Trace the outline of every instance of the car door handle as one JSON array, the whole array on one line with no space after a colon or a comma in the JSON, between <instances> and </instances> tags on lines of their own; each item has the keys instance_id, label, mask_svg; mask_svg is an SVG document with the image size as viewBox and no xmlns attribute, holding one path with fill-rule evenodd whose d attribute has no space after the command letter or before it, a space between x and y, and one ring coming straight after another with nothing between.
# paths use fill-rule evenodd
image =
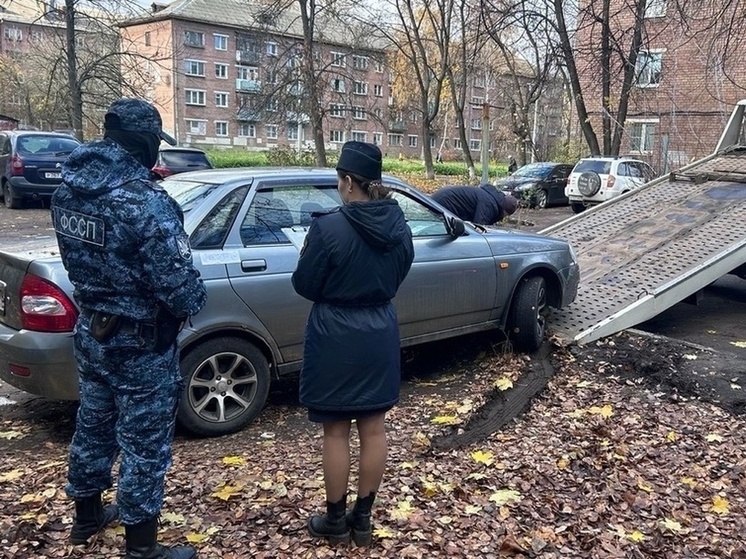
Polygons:
<instances>
[{"instance_id":1,"label":"car door handle","mask_svg":"<svg viewBox=\"0 0 746 559\"><path fill-rule=\"evenodd\" d=\"M241 267L242 271L246 272L250 272L265 271L267 267L266 260L262 259L256 260L241 260Z\"/></svg>"}]
</instances>

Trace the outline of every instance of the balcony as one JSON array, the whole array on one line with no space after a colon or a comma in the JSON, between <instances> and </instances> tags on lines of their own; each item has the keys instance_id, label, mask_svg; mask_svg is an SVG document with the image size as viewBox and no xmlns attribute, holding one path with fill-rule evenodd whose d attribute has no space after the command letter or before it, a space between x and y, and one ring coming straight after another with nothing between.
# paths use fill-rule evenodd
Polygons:
<instances>
[{"instance_id":1,"label":"balcony","mask_svg":"<svg viewBox=\"0 0 746 559\"><path fill-rule=\"evenodd\" d=\"M236 79L236 90L239 91L251 93L259 93L261 90L261 81L255 80Z\"/></svg>"},{"instance_id":2,"label":"balcony","mask_svg":"<svg viewBox=\"0 0 746 559\"><path fill-rule=\"evenodd\" d=\"M239 108L236 115L237 120L243 122L259 122L261 119L261 114L258 110L251 108Z\"/></svg>"},{"instance_id":3,"label":"balcony","mask_svg":"<svg viewBox=\"0 0 746 559\"><path fill-rule=\"evenodd\" d=\"M257 65L260 63L261 58L260 53L255 51L237 50L236 53L236 61L238 64Z\"/></svg>"},{"instance_id":4,"label":"balcony","mask_svg":"<svg viewBox=\"0 0 746 559\"><path fill-rule=\"evenodd\" d=\"M407 128L405 122L401 120L396 121L391 121L388 128L389 132L396 133L401 133L405 132Z\"/></svg>"}]
</instances>

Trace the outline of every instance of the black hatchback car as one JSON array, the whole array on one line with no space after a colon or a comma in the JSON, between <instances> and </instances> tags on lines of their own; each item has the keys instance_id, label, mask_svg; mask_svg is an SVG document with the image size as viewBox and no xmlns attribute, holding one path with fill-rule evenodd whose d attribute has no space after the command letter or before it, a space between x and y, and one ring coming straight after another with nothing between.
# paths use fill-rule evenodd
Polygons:
<instances>
[{"instance_id":1,"label":"black hatchback car","mask_svg":"<svg viewBox=\"0 0 746 559\"><path fill-rule=\"evenodd\" d=\"M159 156L155 165L151 170L161 179L176 174L184 172L208 169L212 169L213 167L204 151L196 148L163 146L159 150Z\"/></svg>"},{"instance_id":2,"label":"black hatchback car","mask_svg":"<svg viewBox=\"0 0 746 559\"><path fill-rule=\"evenodd\" d=\"M10 209L21 208L24 199L49 199L61 182L61 166L69 154L81 144L77 139L66 134L38 131L2 131L0 135L0 165L2 169L1 190L5 206Z\"/></svg>"},{"instance_id":3,"label":"black hatchback car","mask_svg":"<svg viewBox=\"0 0 746 559\"><path fill-rule=\"evenodd\" d=\"M568 199L565 195L564 191L567 179L573 169L573 165L548 162L538 162L525 165L506 178L496 181L495 186L505 192L509 193L524 205L532 207L544 208L553 205L568 205Z\"/></svg>"}]
</instances>

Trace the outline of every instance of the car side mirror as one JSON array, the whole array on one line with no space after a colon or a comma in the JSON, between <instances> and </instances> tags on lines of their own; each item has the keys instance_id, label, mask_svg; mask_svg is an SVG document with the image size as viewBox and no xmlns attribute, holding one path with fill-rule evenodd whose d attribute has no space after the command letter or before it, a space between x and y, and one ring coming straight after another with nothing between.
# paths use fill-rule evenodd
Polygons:
<instances>
[{"instance_id":1,"label":"car side mirror","mask_svg":"<svg viewBox=\"0 0 746 559\"><path fill-rule=\"evenodd\" d=\"M455 217L451 216L445 216L445 224L448 235L455 239L461 236L465 233L465 227L463 221Z\"/></svg>"}]
</instances>

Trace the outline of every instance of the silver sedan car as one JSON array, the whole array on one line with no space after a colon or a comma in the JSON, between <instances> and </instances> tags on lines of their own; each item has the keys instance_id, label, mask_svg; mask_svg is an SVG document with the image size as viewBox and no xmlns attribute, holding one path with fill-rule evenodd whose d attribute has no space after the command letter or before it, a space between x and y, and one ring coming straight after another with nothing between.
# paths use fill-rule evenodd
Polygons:
<instances>
[{"instance_id":1,"label":"silver sedan car","mask_svg":"<svg viewBox=\"0 0 746 559\"><path fill-rule=\"evenodd\" d=\"M259 414L265 404L272 378L297 372L301 367L304 326L312 304L295 293L290 280L313 212L340 205L335 170L302 168L210 170L184 173L160 183L182 207L194 259L208 290L208 305L186 325L179 338L185 389L177 416L180 423L195 434L212 436L238 431ZM416 260L395 299L404 347L487 329L503 329L517 350L534 351L545 337L545 319L550 307L560 308L574 301L580 273L572 248L563 240L498 228L487 228L462 222L418 190L392 177L383 177L405 214L413 235ZM72 288L54 246L24 254L0 252L0 378L22 390L54 399L78 398L77 372L72 349L72 332L79 311L72 298Z\"/></svg>"}]
</instances>

